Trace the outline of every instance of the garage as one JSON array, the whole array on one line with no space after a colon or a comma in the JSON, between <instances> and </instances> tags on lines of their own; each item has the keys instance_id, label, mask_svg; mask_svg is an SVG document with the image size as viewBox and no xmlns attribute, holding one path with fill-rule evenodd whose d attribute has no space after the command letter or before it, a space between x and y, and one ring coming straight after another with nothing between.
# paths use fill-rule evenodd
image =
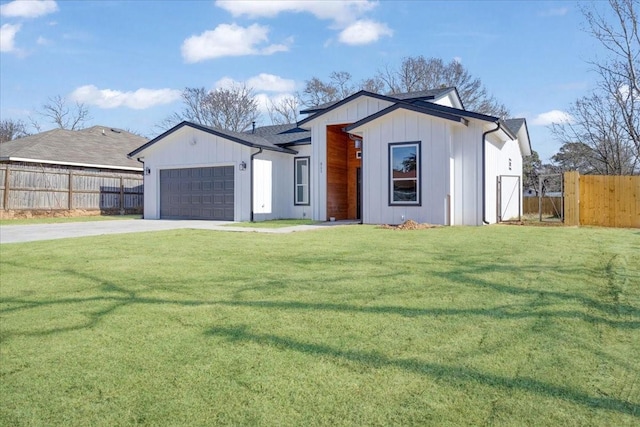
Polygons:
<instances>
[{"instance_id":1,"label":"garage","mask_svg":"<svg viewBox=\"0 0 640 427\"><path fill-rule=\"evenodd\" d=\"M208 167L160 170L160 218L167 219L193 219L234 221L234 166L225 166L223 167Z\"/></svg>"}]
</instances>

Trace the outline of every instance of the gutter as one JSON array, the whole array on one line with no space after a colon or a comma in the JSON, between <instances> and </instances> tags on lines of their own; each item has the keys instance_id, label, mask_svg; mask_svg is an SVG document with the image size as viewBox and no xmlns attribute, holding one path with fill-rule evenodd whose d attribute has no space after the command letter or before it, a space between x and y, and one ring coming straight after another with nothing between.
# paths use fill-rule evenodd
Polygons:
<instances>
[{"instance_id":1,"label":"gutter","mask_svg":"<svg viewBox=\"0 0 640 427\"><path fill-rule=\"evenodd\" d=\"M494 123L497 125L496 128L485 132L482 135L482 220L483 224L488 225L489 223L486 219L486 136L491 133L498 132L501 128L501 124L499 120Z\"/></svg>"},{"instance_id":2,"label":"gutter","mask_svg":"<svg viewBox=\"0 0 640 427\"><path fill-rule=\"evenodd\" d=\"M251 155L250 159L250 205L251 209L250 218L250 222L254 222L254 208L253 210L254 202L254 170L253 163L255 157L263 152L263 148L259 148L259 151Z\"/></svg>"}]
</instances>

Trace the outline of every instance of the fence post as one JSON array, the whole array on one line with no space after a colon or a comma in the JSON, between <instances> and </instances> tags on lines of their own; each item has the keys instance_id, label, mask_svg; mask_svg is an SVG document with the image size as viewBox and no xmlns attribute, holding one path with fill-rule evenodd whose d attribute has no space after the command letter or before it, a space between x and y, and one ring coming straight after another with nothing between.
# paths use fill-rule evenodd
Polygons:
<instances>
[{"instance_id":1,"label":"fence post","mask_svg":"<svg viewBox=\"0 0 640 427\"><path fill-rule=\"evenodd\" d=\"M580 226L580 202L579 198L580 192L580 177L577 171L564 172L563 182L564 192L563 200L564 202L564 216L565 224L573 226Z\"/></svg>"},{"instance_id":2,"label":"fence post","mask_svg":"<svg viewBox=\"0 0 640 427\"><path fill-rule=\"evenodd\" d=\"M8 210L9 193L10 189L9 182L10 184L10 168L8 164L5 173L5 175L3 205L4 210Z\"/></svg>"},{"instance_id":3,"label":"fence post","mask_svg":"<svg viewBox=\"0 0 640 427\"><path fill-rule=\"evenodd\" d=\"M121 175L120 180L120 214L123 215L125 214L124 185L123 178Z\"/></svg>"},{"instance_id":4,"label":"fence post","mask_svg":"<svg viewBox=\"0 0 640 427\"><path fill-rule=\"evenodd\" d=\"M73 199L73 180L72 171L70 168L68 175L68 209L72 211L73 205L72 201Z\"/></svg>"}]
</instances>

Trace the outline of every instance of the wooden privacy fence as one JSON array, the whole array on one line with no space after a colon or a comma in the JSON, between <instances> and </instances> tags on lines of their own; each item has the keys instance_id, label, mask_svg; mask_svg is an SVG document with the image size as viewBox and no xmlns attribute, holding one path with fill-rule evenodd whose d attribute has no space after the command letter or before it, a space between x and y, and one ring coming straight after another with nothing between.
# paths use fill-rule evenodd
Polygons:
<instances>
[{"instance_id":1,"label":"wooden privacy fence","mask_svg":"<svg viewBox=\"0 0 640 427\"><path fill-rule=\"evenodd\" d=\"M580 176L578 172L566 172L564 175L565 225L591 225L613 227L629 227L640 228L640 176L611 176L589 175Z\"/></svg>"},{"instance_id":2,"label":"wooden privacy fence","mask_svg":"<svg viewBox=\"0 0 640 427\"><path fill-rule=\"evenodd\" d=\"M560 217L562 212L562 197L550 197L544 196L542 199L542 215L556 216ZM523 214L539 214L540 208L540 202L539 197L523 197Z\"/></svg>"},{"instance_id":3,"label":"wooden privacy fence","mask_svg":"<svg viewBox=\"0 0 640 427\"><path fill-rule=\"evenodd\" d=\"M8 210L93 210L134 213L142 212L143 204L143 179L140 174L123 172L94 172L65 169L41 168L6 164L0 166L0 209Z\"/></svg>"}]
</instances>

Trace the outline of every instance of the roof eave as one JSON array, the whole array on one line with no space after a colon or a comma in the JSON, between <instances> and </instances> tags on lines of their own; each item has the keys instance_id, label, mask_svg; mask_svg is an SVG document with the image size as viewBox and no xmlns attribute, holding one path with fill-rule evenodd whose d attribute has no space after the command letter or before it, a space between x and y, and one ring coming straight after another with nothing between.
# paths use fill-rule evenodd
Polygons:
<instances>
[{"instance_id":1,"label":"roof eave","mask_svg":"<svg viewBox=\"0 0 640 427\"><path fill-rule=\"evenodd\" d=\"M297 154L296 151L281 147L258 144L238 138L234 136L219 132L212 128L194 123L185 121L184 121L168 130L127 155L130 159L136 157L137 155L161 140L185 126L188 126L219 137L253 148L259 148L277 152L281 152L289 154Z\"/></svg>"},{"instance_id":2,"label":"roof eave","mask_svg":"<svg viewBox=\"0 0 640 427\"><path fill-rule=\"evenodd\" d=\"M303 125L325 114L358 98L358 97L365 96L378 99L387 101L393 103L399 102L399 100L388 96L366 91L361 90L328 107L324 109L319 111L311 116L304 119L297 123L297 126L305 129Z\"/></svg>"},{"instance_id":3,"label":"roof eave","mask_svg":"<svg viewBox=\"0 0 640 427\"><path fill-rule=\"evenodd\" d=\"M384 109L374 114L364 118L356 122L349 126L345 127L345 131L351 133L355 133L359 132L358 128L398 109L402 109L424 114L455 122L464 126L468 126L468 120L461 116L453 114L441 112L441 111L426 109L409 103L399 102Z\"/></svg>"},{"instance_id":4,"label":"roof eave","mask_svg":"<svg viewBox=\"0 0 640 427\"><path fill-rule=\"evenodd\" d=\"M117 165L93 164L89 163L73 162L62 161L41 159L37 159L18 157L14 157L11 156L7 157L0 157L0 161L5 161L20 162L42 164L47 164L60 165L82 167L88 167L100 169L128 170L133 171L141 171L144 169L141 167L121 166Z\"/></svg>"}]
</instances>

